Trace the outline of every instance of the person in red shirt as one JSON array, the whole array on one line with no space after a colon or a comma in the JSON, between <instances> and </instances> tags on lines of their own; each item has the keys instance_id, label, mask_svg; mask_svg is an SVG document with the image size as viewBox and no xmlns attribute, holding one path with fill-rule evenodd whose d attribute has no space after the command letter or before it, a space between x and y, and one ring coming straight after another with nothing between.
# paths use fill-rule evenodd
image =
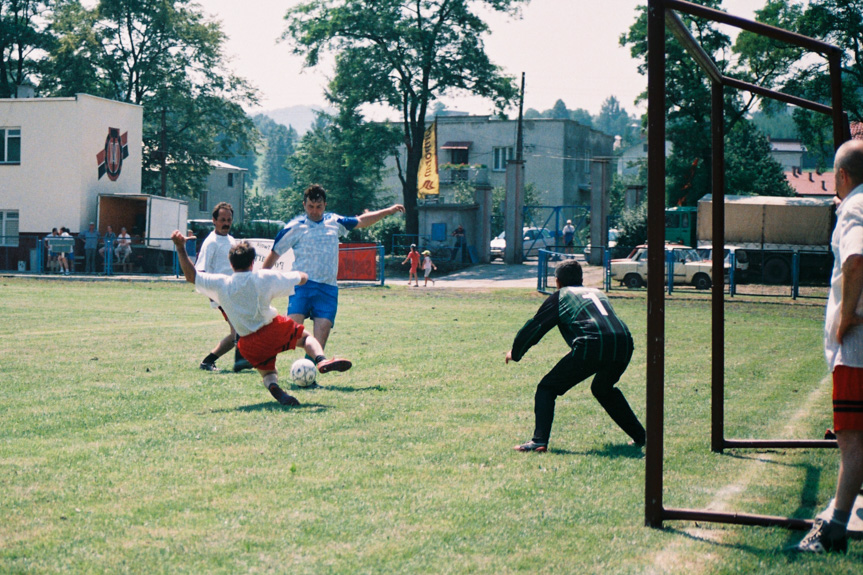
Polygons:
<instances>
[{"instance_id":1,"label":"person in red shirt","mask_svg":"<svg viewBox=\"0 0 863 575\"><path fill-rule=\"evenodd\" d=\"M417 272L420 260L420 254L417 250L416 244L411 244L410 250L402 264L403 265L410 262L410 268L408 285L411 285L411 278L415 282L415 286L418 287L418 277Z\"/></svg>"}]
</instances>

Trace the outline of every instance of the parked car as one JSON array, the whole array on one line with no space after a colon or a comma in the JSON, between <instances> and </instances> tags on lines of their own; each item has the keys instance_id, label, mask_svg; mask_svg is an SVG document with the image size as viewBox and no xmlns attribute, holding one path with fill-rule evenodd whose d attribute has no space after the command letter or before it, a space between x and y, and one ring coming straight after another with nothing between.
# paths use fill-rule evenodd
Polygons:
<instances>
[{"instance_id":1,"label":"parked car","mask_svg":"<svg viewBox=\"0 0 863 575\"><path fill-rule=\"evenodd\" d=\"M733 251L735 255L735 281L745 281L748 273L749 265L749 259L746 251L735 247L726 247L724 251L724 263L726 268L730 270L730 255ZM705 260L712 261L712 248L707 247L697 249L700 256Z\"/></svg>"},{"instance_id":2,"label":"parked car","mask_svg":"<svg viewBox=\"0 0 863 575\"><path fill-rule=\"evenodd\" d=\"M613 228L609 228L608 233L608 243L607 248L610 250L617 246L617 240L619 236L619 230ZM589 242L585 247L583 251L585 258L589 258L591 253L591 245Z\"/></svg>"},{"instance_id":3,"label":"parked car","mask_svg":"<svg viewBox=\"0 0 863 575\"><path fill-rule=\"evenodd\" d=\"M533 257L537 256L540 249L551 250L555 249L556 243L553 235L547 228L525 227L523 230L523 251L524 257ZM505 232L500 232L502 233L490 241L490 251L492 260L498 257L503 257L506 245Z\"/></svg>"},{"instance_id":4,"label":"parked car","mask_svg":"<svg viewBox=\"0 0 863 575\"><path fill-rule=\"evenodd\" d=\"M684 284L693 286L699 289L709 289L712 284L712 262L703 260L696 250L688 246L677 244L669 244L665 246L667 252L671 253L674 260L672 275L674 283L679 285ZM647 284L647 245L641 245L636 248L628 258L612 260L610 265L611 269L611 278L630 288L637 288Z\"/></svg>"}]
</instances>

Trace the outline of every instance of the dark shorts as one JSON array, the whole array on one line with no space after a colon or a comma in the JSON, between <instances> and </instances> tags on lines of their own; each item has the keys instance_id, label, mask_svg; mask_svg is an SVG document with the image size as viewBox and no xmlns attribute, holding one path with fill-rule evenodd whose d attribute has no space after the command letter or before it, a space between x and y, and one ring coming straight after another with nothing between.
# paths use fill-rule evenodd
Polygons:
<instances>
[{"instance_id":1,"label":"dark shorts","mask_svg":"<svg viewBox=\"0 0 863 575\"><path fill-rule=\"evenodd\" d=\"M272 322L253 333L239 338L237 346L242 356L252 364L255 368L265 370L275 370L276 356L281 352L296 348L297 343L304 333L304 327L285 316L278 315Z\"/></svg>"},{"instance_id":2,"label":"dark shorts","mask_svg":"<svg viewBox=\"0 0 863 575\"><path fill-rule=\"evenodd\" d=\"M833 372L833 396L834 430L863 430L863 368L855 368L837 364Z\"/></svg>"}]
</instances>

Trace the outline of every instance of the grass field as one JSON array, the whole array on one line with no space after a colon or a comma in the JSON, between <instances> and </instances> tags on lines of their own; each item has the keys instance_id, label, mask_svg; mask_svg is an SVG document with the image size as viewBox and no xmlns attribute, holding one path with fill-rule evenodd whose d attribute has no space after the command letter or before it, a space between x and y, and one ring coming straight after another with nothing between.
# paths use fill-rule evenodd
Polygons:
<instances>
[{"instance_id":1,"label":"grass field","mask_svg":"<svg viewBox=\"0 0 863 575\"><path fill-rule=\"evenodd\" d=\"M321 390L292 390L304 405L285 409L272 400L255 373L204 373L196 365L226 330L225 323L187 283L69 282L1 278L0 297L0 573L603 573L860 573L863 543L852 542L848 556L794 557L781 551L803 535L782 529L669 521L662 530L644 527L644 456L610 420L582 384L560 399L548 454L519 454L510 447L530 438L533 426L532 400L536 382L567 349L554 331L517 365L502 361L516 331L534 313L544 297L528 290L472 291L363 288L342 290L339 318L327 350L354 360L351 372L320 376ZM684 295L667 301L665 505L809 518L825 507L835 489L836 450L730 450L721 455L709 452L709 301ZM727 437L819 438L831 423L829 386L821 349L823 302L759 299L727 304ZM643 421L645 409L645 299L643 293L614 296L613 305L635 334L637 350L620 386ZM299 352L281 355L282 380Z\"/></svg>"}]
</instances>

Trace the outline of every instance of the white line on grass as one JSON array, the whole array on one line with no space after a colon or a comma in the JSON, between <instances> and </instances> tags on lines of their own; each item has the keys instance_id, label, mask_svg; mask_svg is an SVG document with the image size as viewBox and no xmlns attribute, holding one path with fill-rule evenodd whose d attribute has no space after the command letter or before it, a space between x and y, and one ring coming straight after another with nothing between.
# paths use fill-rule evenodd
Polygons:
<instances>
[{"instance_id":1,"label":"white line on grass","mask_svg":"<svg viewBox=\"0 0 863 575\"><path fill-rule=\"evenodd\" d=\"M719 542L728 531L694 527L686 529L680 529L693 537L677 537L666 547L656 552L650 566L646 566L645 573L654 574L685 573L689 575L705 571L717 557L712 553L701 555L694 554L690 548L694 543L702 541ZM753 465L748 466L746 471L739 475L739 480L720 489L705 509L716 511L728 511L729 504L733 502L738 495L747 491L751 483L764 475L764 466L775 460L777 453L763 453L756 459L751 460ZM831 377L827 376L809 394L801 406L787 422L783 429L783 436L790 436L803 420L808 417L819 396L831 388Z\"/></svg>"}]
</instances>

